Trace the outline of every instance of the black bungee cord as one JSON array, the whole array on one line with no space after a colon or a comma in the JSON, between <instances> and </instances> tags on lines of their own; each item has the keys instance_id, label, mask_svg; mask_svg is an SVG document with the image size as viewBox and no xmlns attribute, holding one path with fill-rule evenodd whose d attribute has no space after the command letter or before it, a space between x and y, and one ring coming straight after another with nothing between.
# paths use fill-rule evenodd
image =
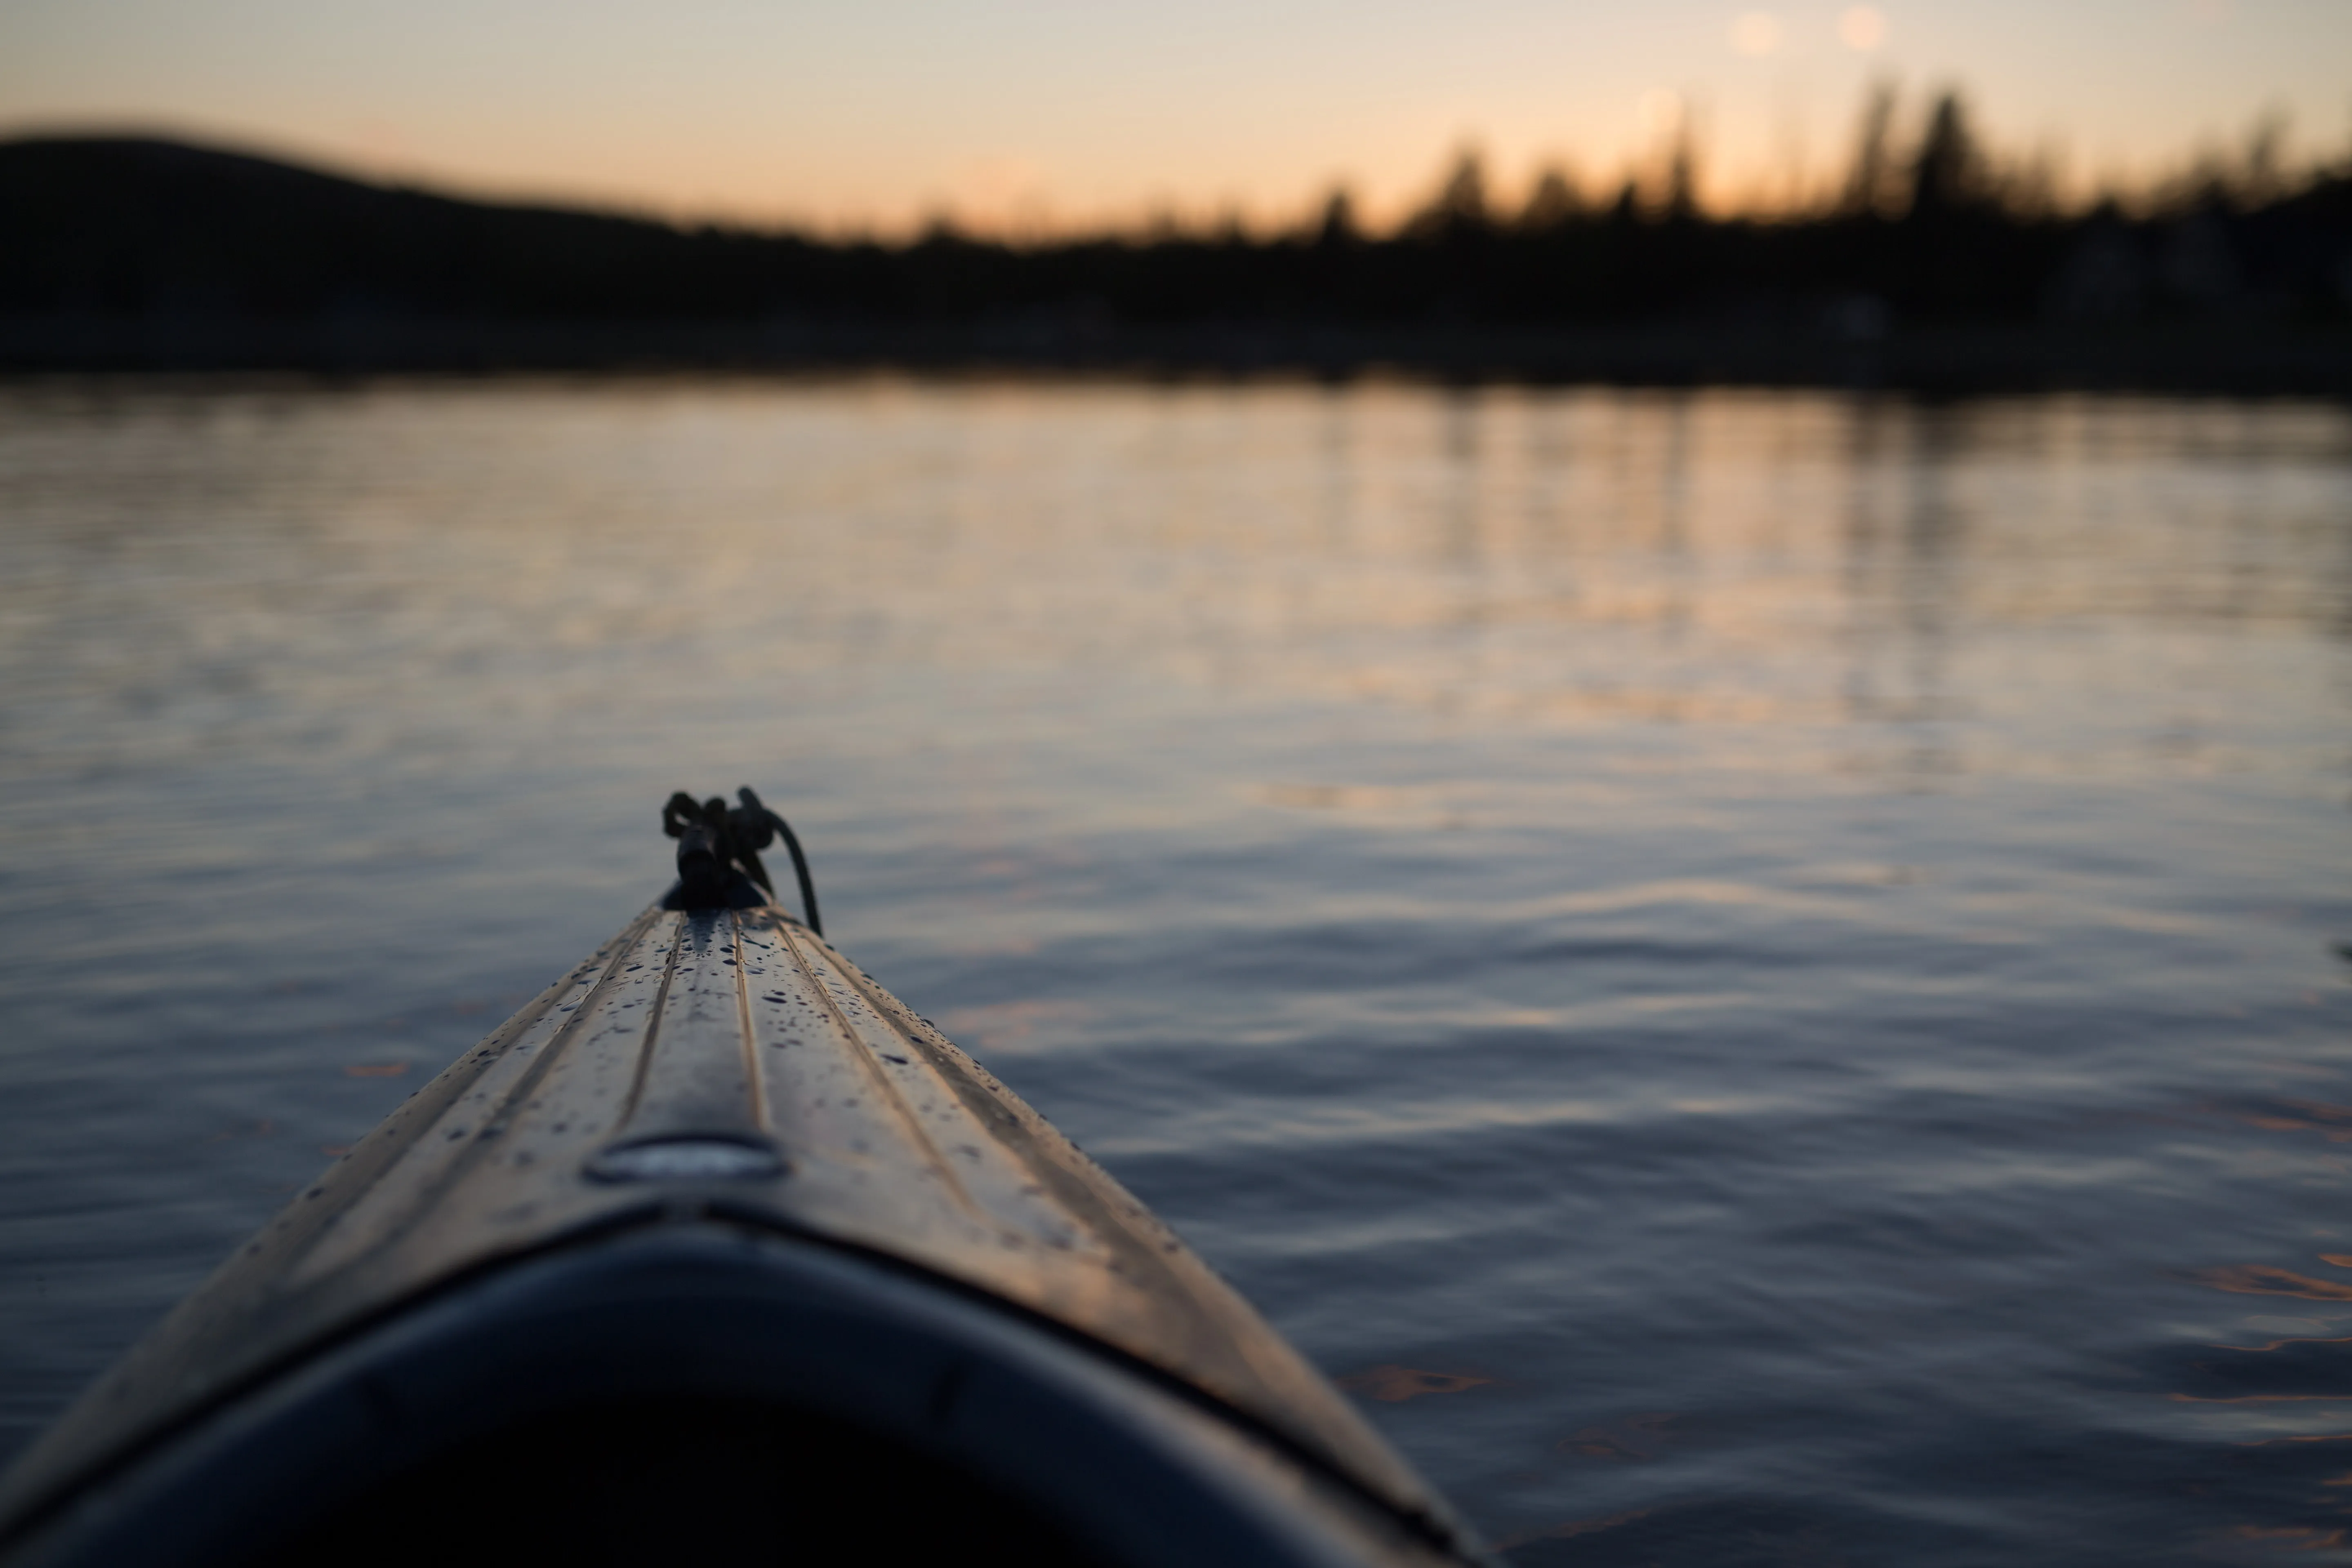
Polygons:
<instances>
[{"instance_id":1,"label":"black bungee cord","mask_svg":"<svg viewBox=\"0 0 2352 1568\"><path fill-rule=\"evenodd\" d=\"M684 792L675 793L662 809L664 833L680 841L677 858L680 881L668 902L679 910L732 907L738 902L732 884L738 876L749 879L773 898L775 888L757 853L781 837L793 860L808 928L818 936L824 935L812 877L801 844L784 818L767 807L749 785L738 789L740 805L730 809L721 796L698 802Z\"/></svg>"}]
</instances>

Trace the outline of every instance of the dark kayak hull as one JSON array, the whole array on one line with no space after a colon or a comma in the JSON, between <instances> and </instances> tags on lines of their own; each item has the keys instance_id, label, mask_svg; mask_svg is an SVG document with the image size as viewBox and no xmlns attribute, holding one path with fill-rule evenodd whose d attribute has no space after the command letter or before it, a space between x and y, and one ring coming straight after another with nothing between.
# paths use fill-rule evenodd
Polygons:
<instances>
[{"instance_id":1,"label":"dark kayak hull","mask_svg":"<svg viewBox=\"0 0 2352 1568\"><path fill-rule=\"evenodd\" d=\"M156 1329L10 1474L0 1500L10 1564L446 1558L453 1539L501 1562L570 1540L577 1561L635 1560L685 1545L723 1562L770 1561L779 1542L856 1551L867 1561L989 1557L1047 1563L1397 1563L1459 1561L1473 1552L1431 1494L1313 1370L1132 1197L964 1054L796 921L768 908L647 913L410 1100ZM955 1500L956 1531L934 1540L916 1496Z\"/></svg>"}]
</instances>

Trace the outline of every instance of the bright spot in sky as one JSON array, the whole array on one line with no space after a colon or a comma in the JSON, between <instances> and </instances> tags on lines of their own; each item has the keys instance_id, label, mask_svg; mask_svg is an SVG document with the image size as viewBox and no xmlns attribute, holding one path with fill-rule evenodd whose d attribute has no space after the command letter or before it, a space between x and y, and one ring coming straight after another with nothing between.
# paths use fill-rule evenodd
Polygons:
<instances>
[{"instance_id":1,"label":"bright spot in sky","mask_svg":"<svg viewBox=\"0 0 2352 1568\"><path fill-rule=\"evenodd\" d=\"M1886 19L1881 11L1871 5L1857 5L1847 8L1841 16L1838 26L1839 37L1848 47L1860 51L1874 50L1885 42L1887 32Z\"/></svg>"},{"instance_id":2,"label":"bright spot in sky","mask_svg":"<svg viewBox=\"0 0 2352 1568\"><path fill-rule=\"evenodd\" d=\"M1777 51L1782 40L1782 26L1779 17L1769 12L1755 11L1743 14L1734 22L1729 35L1732 47L1739 53L1753 57L1766 56Z\"/></svg>"}]
</instances>

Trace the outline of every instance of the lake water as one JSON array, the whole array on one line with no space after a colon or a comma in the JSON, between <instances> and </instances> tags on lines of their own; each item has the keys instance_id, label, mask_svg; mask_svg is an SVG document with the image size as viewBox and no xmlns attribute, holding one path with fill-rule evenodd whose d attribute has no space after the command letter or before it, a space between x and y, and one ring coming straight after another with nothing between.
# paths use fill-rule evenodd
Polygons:
<instances>
[{"instance_id":1,"label":"lake water","mask_svg":"<svg viewBox=\"0 0 2352 1568\"><path fill-rule=\"evenodd\" d=\"M1232 1277L1517 1564L2352 1562L2352 410L2057 396L1937 405L1844 395L869 379L284 384L65 383L0 387L0 1437L10 1452L340 1149L661 889L663 798L755 784L809 844L831 936L1074 1136Z\"/></svg>"}]
</instances>

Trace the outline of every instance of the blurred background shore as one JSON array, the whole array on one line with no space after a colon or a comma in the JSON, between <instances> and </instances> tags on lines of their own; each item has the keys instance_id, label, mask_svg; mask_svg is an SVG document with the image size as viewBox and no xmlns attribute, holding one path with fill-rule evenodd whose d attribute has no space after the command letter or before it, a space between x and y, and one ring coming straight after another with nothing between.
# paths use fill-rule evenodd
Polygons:
<instances>
[{"instance_id":1,"label":"blurred background shore","mask_svg":"<svg viewBox=\"0 0 2352 1568\"><path fill-rule=\"evenodd\" d=\"M0 149L0 370L434 370L897 366L1339 374L1381 368L1566 382L1849 385L1959 391L2094 388L2319 394L2352 393L2352 154L2286 162L2274 126L2136 184L2062 195L2046 166L1987 146L1957 92L1936 97L1900 137L1897 95L1881 88L1865 101L1848 169L1810 202L1769 212L1711 211L1700 204L1700 149L1685 128L1611 188L1586 188L1552 165L1507 202L1475 149L1459 153L1422 203L1385 227L1367 226L1344 186L1297 225L1251 228L1239 220L1020 237L968 232L944 217L895 239L670 221L581 208L507 205L387 184L215 147L138 137L21 137Z\"/></svg>"}]
</instances>

